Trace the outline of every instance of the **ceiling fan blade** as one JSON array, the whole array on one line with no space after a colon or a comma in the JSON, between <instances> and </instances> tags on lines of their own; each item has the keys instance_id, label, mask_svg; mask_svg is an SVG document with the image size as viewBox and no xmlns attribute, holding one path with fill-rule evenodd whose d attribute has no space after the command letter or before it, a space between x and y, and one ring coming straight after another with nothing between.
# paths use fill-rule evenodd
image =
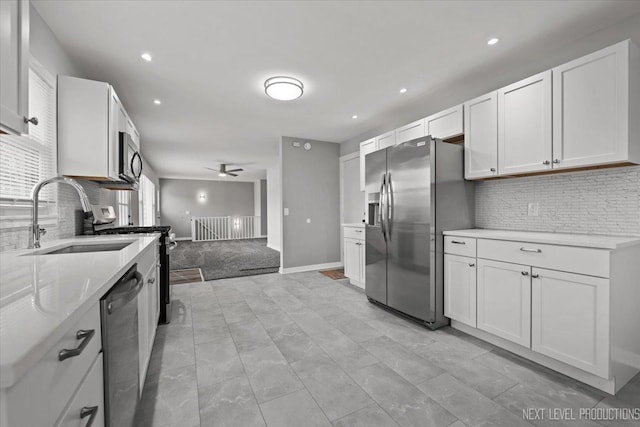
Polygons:
<instances>
[{"instance_id":1,"label":"ceiling fan blade","mask_svg":"<svg viewBox=\"0 0 640 427\"><path fill-rule=\"evenodd\" d=\"M219 172L221 172L217 169L209 168L210 167L205 167L205 169L208 169L212 171Z\"/></svg>"},{"instance_id":2,"label":"ceiling fan blade","mask_svg":"<svg viewBox=\"0 0 640 427\"><path fill-rule=\"evenodd\" d=\"M236 177L239 175L229 172L231 171L226 171L226 174L234 177Z\"/></svg>"},{"instance_id":3,"label":"ceiling fan blade","mask_svg":"<svg viewBox=\"0 0 640 427\"><path fill-rule=\"evenodd\" d=\"M236 172L243 171L243 169L241 168L237 168L239 169L235 169L227 170L227 172Z\"/></svg>"}]
</instances>

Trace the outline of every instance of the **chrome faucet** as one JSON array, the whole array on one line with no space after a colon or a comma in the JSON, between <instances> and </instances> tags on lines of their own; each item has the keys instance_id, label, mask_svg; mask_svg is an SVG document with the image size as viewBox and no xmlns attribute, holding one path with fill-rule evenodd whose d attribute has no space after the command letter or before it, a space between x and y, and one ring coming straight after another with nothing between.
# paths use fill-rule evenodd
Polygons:
<instances>
[{"instance_id":1,"label":"chrome faucet","mask_svg":"<svg viewBox=\"0 0 640 427\"><path fill-rule=\"evenodd\" d=\"M73 187L79 195L83 211L86 213L92 212L91 205L87 196L82 186L78 182L73 179L61 176L59 176L46 179L41 181L35 185L32 191L32 201L33 205L32 210L32 231L33 241L32 248L40 248L40 236L45 234L46 230L40 227L38 222L39 194L42 188L46 185L54 182L65 183Z\"/></svg>"}]
</instances>

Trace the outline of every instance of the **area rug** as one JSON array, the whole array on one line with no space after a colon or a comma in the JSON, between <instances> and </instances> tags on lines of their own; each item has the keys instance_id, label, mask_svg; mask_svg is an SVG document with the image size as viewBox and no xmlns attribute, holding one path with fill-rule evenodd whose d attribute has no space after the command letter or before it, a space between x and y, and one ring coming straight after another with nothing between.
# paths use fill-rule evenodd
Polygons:
<instances>
[{"instance_id":1,"label":"area rug","mask_svg":"<svg viewBox=\"0 0 640 427\"><path fill-rule=\"evenodd\" d=\"M200 268L190 268L192 269L172 270L170 272L170 284L173 285L188 283L201 282L203 281L202 273Z\"/></svg>"},{"instance_id":2,"label":"area rug","mask_svg":"<svg viewBox=\"0 0 640 427\"><path fill-rule=\"evenodd\" d=\"M334 280L338 280L347 278L344 275L344 269L334 269L336 270L332 270L320 271L320 273Z\"/></svg>"},{"instance_id":3,"label":"area rug","mask_svg":"<svg viewBox=\"0 0 640 427\"><path fill-rule=\"evenodd\" d=\"M235 240L202 242L179 241L177 246L170 254L170 262L171 270L177 270L193 268L200 268L205 281L220 279L278 272L280 265L280 253L266 246L266 239L256 239Z\"/></svg>"}]
</instances>

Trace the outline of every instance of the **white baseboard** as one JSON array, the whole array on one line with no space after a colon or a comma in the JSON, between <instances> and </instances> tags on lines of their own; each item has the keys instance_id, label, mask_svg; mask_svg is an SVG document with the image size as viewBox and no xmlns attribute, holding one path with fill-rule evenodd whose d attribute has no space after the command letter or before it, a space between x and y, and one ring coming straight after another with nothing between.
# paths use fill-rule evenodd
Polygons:
<instances>
[{"instance_id":1,"label":"white baseboard","mask_svg":"<svg viewBox=\"0 0 640 427\"><path fill-rule=\"evenodd\" d=\"M280 251L280 247L278 246L272 245L268 243L267 242L267 247L277 251L279 252Z\"/></svg>"},{"instance_id":2,"label":"white baseboard","mask_svg":"<svg viewBox=\"0 0 640 427\"><path fill-rule=\"evenodd\" d=\"M343 267L343 262L336 262L332 263L329 263L303 266L286 268L280 267L280 274L287 274L294 273L311 271L329 269L335 268L339 268Z\"/></svg>"}]
</instances>

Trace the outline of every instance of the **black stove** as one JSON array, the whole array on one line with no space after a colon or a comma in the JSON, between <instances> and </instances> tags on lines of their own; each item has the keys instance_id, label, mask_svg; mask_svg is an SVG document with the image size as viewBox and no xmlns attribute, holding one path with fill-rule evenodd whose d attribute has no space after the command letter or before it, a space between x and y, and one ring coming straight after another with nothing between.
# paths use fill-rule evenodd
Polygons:
<instances>
[{"instance_id":1,"label":"black stove","mask_svg":"<svg viewBox=\"0 0 640 427\"><path fill-rule=\"evenodd\" d=\"M160 315L159 324L165 324L170 323L171 311L171 303L170 268L170 258L169 253L177 244L173 239L170 226L165 226L161 225L155 226L134 226L112 227L107 225L103 228L100 226L93 226L93 233L99 235L132 234L161 233L162 235L159 241L160 275L159 285L160 287Z\"/></svg>"}]
</instances>

